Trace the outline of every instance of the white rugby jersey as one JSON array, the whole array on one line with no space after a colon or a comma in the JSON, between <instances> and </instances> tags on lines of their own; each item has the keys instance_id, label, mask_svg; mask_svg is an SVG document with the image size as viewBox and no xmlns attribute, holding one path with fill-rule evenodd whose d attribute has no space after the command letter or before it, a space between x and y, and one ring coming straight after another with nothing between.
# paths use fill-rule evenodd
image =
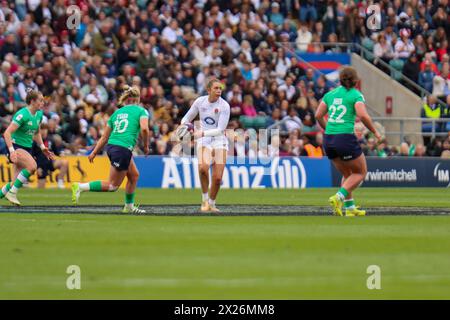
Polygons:
<instances>
[{"instance_id":1,"label":"white rugby jersey","mask_svg":"<svg viewBox=\"0 0 450 320\"><path fill-rule=\"evenodd\" d=\"M204 133L204 137L222 135L227 127L230 116L230 104L220 96L216 102L212 103L208 102L208 95L204 95L196 99L189 110L181 121L181 124L192 122L196 117L198 113L201 124L201 129Z\"/></svg>"}]
</instances>

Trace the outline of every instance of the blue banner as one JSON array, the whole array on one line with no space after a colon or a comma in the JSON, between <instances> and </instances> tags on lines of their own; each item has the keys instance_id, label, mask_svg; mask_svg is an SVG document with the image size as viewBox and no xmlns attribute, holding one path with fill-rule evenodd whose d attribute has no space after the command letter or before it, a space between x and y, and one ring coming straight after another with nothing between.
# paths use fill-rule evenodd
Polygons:
<instances>
[{"instance_id":1,"label":"blue banner","mask_svg":"<svg viewBox=\"0 0 450 320\"><path fill-rule=\"evenodd\" d=\"M261 188L300 188L323 187L331 187L331 169L329 160L325 158L320 159L297 157L282 157L270 159L254 159L229 157L223 175L222 188L231 188L235 189L246 188L256 189ZM135 161L140 173L138 187L165 188L200 188L200 182L198 172L198 162L197 158L151 157L136 157Z\"/></svg>"},{"instance_id":2,"label":"blue banner","mask_svg":"<svg viewBox=\"0 0 450 320\"><path fill-rule=\"evenodd\" d=\"M362 186L365 187L450 187L450 160L437 158L367 158L368 173ZM334 167L333 170L333 186L339 186L341 176Z\"/></svg>"},{"instance_id":3,"label":"blue banner","mask_svg":"<svg viewBox=\"0 0 450 320\"><path fill-rule=\"evenodd\" d=\"M299 53L298 56L312 65L323 73L327 74L337 70L343 65L350 65L351 61L350 55L346 53L335 53L331 54L317 53ZM304 68L308 68L308 65L304 64L301 64Z\"/></svg>"}]
</instances>

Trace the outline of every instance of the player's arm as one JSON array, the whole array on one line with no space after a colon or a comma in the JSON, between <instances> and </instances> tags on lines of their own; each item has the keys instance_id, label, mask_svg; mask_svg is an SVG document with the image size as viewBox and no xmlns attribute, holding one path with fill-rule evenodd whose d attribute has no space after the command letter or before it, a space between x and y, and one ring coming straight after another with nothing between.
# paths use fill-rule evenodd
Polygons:
<instances>
[{"instance_id":1,"label":"player's arm","mask_svg":"<svg viewBox=\"0 0 450 320\"><path fill-rule=\"evenodd\" d=\"M40 127L39 129L35 135L34 134L33 139L40 148L43 154L50 160L55 160L56 158L55 154L48 149L43 142L43 141L40 129L41 131Z\"/></svg>"},{"instance_id":2,"label":"player's arm","mask_svg":"<svg viewBox=\"0 0 450 320\"><path fill-rule=\"evenodd\" d=\"M110 136L112 130L110 126L108 125L106 125L103 134L98 141L94 149L88 157L89 161L92 162L100 150L102 150L107 143L108 140Z\"/></svg>"},{"instance_id":3,"label":"player's arm","mask_svg":"<svg viewBox=\"0 0 450 320\"><path fill-rule=\"evenodd\" d=\"M319 105L316 111L315 116L315 117L317 121L324 130L326 129L327 122L324 118L325 115L327 114L328 110L326 103L322 100Z\"/></svg>"},{"instance_id":4,"label":"player's arm","mask_svg":"<svg viewBox=\"0 0 450 320\"><path fill-rule=\"evenodd\" d=\"M149 131L148 116L141 116L140 121L140 126L143 143L144 152L147 156L149 153Z\"/></svg>"},{"instance_id":5,"label":"player's arm","mask_svg":"<svg viewBox=\"0 0 450 320\"><path fill-rule=\"evenodd\" d=\"M19 126L17 123L13 122L12 121L5 131L3 135L4 139L10 153L14 152L14 149L11 136L19 127Z\"/></svg>"},{"instance_id":6,"label":"player's arm","mask_svg":"<svg viewBox=\"0 0 450 320\"><path fill-rule=\"evenodd\" d=\"M359 117L362 122L375 136L378 141L378 143L381 142L382 138L380 134L376 128L375 127L371 118L367 112L367 111L366 107L364 103L360 101L359 101L355 103L355 105L356 115Z\"/></svg>"},{"instance_id":7,"label":"player's arm","mask_svg":"<svg viewBox=\"0 0 450 320\"><path fill-rule=\"evenodd\" d=\"M230 115L230 110L231 109L227 108L225 110L221 111L218 121L218 126L216 129L212 129L203 131L199 131L203 134L200 136L207 137L212 137L222 135L225 131L227 127L229 121Z\"/></svg>"},{"instance_id":8,"label":"player's arm","mask_svg":"<svg viewBox=\"0 0 450 320\"><path fill-rule=\"evenodd\" d=\"M198 100L199 99L195 100L186 114L182 119L180 124L191 123L197 116L199 112L198 104Z\"/></svg>"}]
</instances>

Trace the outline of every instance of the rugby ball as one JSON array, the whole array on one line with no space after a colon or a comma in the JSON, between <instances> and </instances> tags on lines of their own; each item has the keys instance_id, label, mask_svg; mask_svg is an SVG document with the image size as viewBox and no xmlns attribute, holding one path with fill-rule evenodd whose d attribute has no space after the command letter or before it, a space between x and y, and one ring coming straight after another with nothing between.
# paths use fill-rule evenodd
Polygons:
<instances>
[{"instance_id":1,"label":"rugby ball","mask_svg":"<svg viewBox=\"0 0 450 320\"><path fill-rule=\"evenodd\" d=\"M176 135L179 140L181 140L188 134L193 131L193 125L189 123L186 123L179 126L176 131Z\"/></svg>"}]
</instances>

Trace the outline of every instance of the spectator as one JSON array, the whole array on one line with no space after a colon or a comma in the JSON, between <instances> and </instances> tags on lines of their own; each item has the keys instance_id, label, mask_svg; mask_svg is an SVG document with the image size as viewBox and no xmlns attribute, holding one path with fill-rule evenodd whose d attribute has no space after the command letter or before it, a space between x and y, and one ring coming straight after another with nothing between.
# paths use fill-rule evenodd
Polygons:
<instances>
[{"instance_id":1,"label":"spectator","mask_svg":"<svg viewBox=\"0 0 450 320\"><path fill-rule=\"evenodd\" d=\"M152 52L152 47L150 43L148 43L144 45L144 49L142 53L138 55L136 69L137 74L143 79L148 79L152 78L155 72L156 66L156 60ZM123 50L126 50L123 46L120 48L124 48ZM126 53L124 51L123 54L125 54Z\"/></svg>"},{"instance_id":2,"label":"spectator","mask_svg":"<svg viewBox=\"0 0 450 320\"><path fill-rule=\"evenodd\" d=\"M418 84L422 87L429 92L433 92L433 80L436 75L436 74L432 69L432 65L430 60L424 60L424 70L419 73Z\"/></svg>"},{"instance_id":3,"label":"spectator","mask_svg":"<svg viewBox=\"0 0 450 320\"><path fill-rule=\"evenodd\" d=\"M294 85L293 86L293 81L292 77L288 76L287 76L284 84L281 85L278 90L284 91L286 94L286 96L287 100L291 101L295 95L296 93L296 89Z\"/></svg>"},{"instance_id":4,"label":"spectator","mask_svg":"<svg viewBox=\"0 0 450 320\"><path fill-rule=\"evenodd\" d=\"M271 116L267 121L267 127L268 127L280 121L281 121L282 117L281 114L281 110L278 108L274 108L272 112Z\"/></svg>"},{"instance_id":5,"label":"spectator","mask_svg":"<svg viewBox=\"0 0 450 320\"><path fill-rule=\"evenodd\" d=\"M317 21L318 16L316 6L316 1L314 0L294 0L294 6L299 12L299 18L301 22L308 22L308 21L312 22Z\"/></svg>"},{"instance_id":6,"label":"spectator","mask_svg":"<svg viewBox=\"0 0 450 320\"><path fill-rule=\"evenodd\" d=\"M305 71L300 64L295 56L291 57L291 67L288 69L287 74L292 77L293 77L295 87L298 83L299 79L305 75Z\"/></svg>"},{"instance_id":7,"label":"spectator","mask_svg":"<svg viewBox=\"0 0 450 320\"><path fill-rule=\"evenodd\" d=\"M437 96L440 99L445 99L446 96L450 95L450 85L449 66L448 64L445 66L443 66L442 70L440 75L436 75L433 79L433 95Z\"/></svg>"},{"instance_id":8,"label":"spectator","mask_svg":"<svg viewBox=\"0 0 450 320\"><path fill-rule=\"evenodd\" d=\"M390 60L394 58L395 55L391 43L386 40L386 36L382 33L378 36L378 40L377 42L374 46L374 53L375 57L381 60L386 63L389 63ZM385 67L381 64L376 61L375 59L375 63L379 68L387 73L389 73L389 69Z\"/></svg>"},{"instance_id":9,"label":"spectator","mask_svg":"<svg viewBox=\"0 0 450 320\"><path fill-rule=\"evenodd\" d=\"M269 15L269 21L274 23L277 27L282 25L284 22L284 18L282 14L280 12L280 6L278 2L272 2L271 9L271 11Z\"/></svg>"},{"instance_id":10,"label":"spectator","mask_svg":"<svg viewBox=\"0 0 450 320\"><path fill-rule=\"evenodd\" d=\"M417 55L415 53L411 54L407 61L404 65L402 71L404 75L415 83L418 83L419 76L420 70L420 66ZM411 90L417 94L420 94L420 92L416 90L414 86L413 86L408 82L404 81L403 84Z\"/></svg>"},{"instance_id":11,"label":"spectator","mask_svg":"<svg viewBox=\"0 0 450 320\"><path fill-rule=\"evenodd\" d=\"M444 114L443 110L443 106L437 103L437 99L435 95L431 95L427 97L427 102L423 106L421 113L421 118L432 119L438 119L442 118ZM432 132L434 129L434 132L438 132L442 131L442 123L437 122L434 124L430 122L424 121L422 124L422 132ZM424 137L424 142L426 145L429 141L429 137Z\"/></svg>"},{"instance_id":12,"label":"spectator","mask_svg":"<svg viewBox=\"0 0 450 320\"><path fill-rule=\"evenodd\" d=\"M19 51L20 49L16 41L16 37L14 33L10 31L9 31L5 33L5 40L0 50L0 60L4 60L7 54L10 53L14 54L15 56L19 56Z\"/></svg>"},{"instance_id":13,"label":"spectator","mask_svg":"<svg viewBox=\"0 0 450 320\"><path fill-rule=\"evenodd\" d=\"M322 133L318 133L314 139L308 138L306 135L304 138L305 141L303 150L301 154L302 156L306 156L312 158L321 158L324 156L323 147L323 135Z\"/></svg>"},{"instance_id":14,"label":"spectator","mask_svg":"<svg viewBox=\"0 0 450 320\"><path fill-rule=\"evenodd\" d=\"M288 132L291 132L295 130L302 130L303 127L301 119L298 116L298 114L295 108L291 107L288 110L288 115L287 115L283 118L284 124Z\"/></svg>"},{"instance_id":15,"label":"spectator","mask_svg":"<svg viewBox=\"0 0 450 320\"><path fill-rule=\"evenodd\" d=\"M301 23L299 28L297 32L297 36L296 43L297 49L301 51L302 52L306 52L309 46L312 41L312 34L305 23Z\"/></svg>"},{"instance_id":16,"label":"spectator","mask_svg":"<svg viewBox=\"0 0 450 320\"><path fill-rule=\"evenodd\" d=\"M253 99L251 95L245 95L244 98L242 106L242 113L244 116L252 118L257 116L257 112L253 104Z\"/></svg>"},{"instance_id":17,"label":"spectator","mask_svg":"<svg viewBox=\"0 0 450 320\"><path fill-rule=\"evenodd\" d=\"M403 60L407 60L412 53L415 49L414 45L410 39L410 32L409 30L404 28L400 30L400 40L397 41L395 45L395 56Z\"/></svg>"},{"instance_id":18,"label":"spectator","mask_svg":"<svg viewBox=\"0 0 450 320\"><path fill-rule=\"evenodd\" d=\"M375 140L374 138L370 138L367 140L367 144L366 148L363 148L363 153L364 151L365 156L372 156L370 157L378 156L378 151L377 153Z\"/></svg>"},{"instance_id":19,"label":"spectator","mask_svg":"<svg viewBox=\"0 0 450 320\"><path fill-rule=\"evenodd\" d=\"M101 24L100 31L94 34L92 41L93 41L93 48L96 55L102 56L107 51L115 55L120 45L118 40L116 36L112 31L112 24L110 20L104 20Z\"/></svg>"},{"instance_id":20,"label":"spectator","mask_svg":"<svg viewBox=\"0 0 450 320\"><path fill-rule=\"evenodd\" d=\"M178 27L178 23L176 19L172 19L169 24L169 25L164 28L162 32L161 36L163 40L167 40L172 45L176 42L183 37L183 31L182 29Z\"/></svg>"}]
</instances>

